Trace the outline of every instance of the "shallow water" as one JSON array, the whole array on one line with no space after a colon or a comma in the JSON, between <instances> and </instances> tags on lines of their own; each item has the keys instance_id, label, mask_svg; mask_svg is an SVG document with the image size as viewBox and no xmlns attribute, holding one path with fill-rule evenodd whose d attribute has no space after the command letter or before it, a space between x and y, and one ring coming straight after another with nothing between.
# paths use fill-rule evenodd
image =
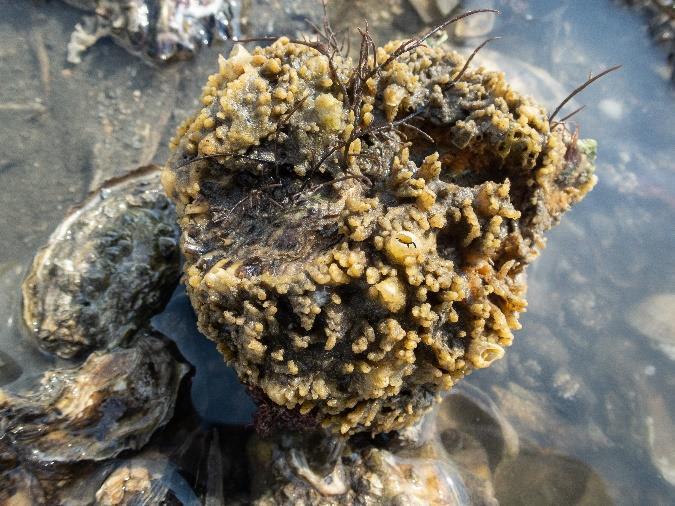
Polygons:
<instances>
[{"instance_id":1,"label":"shallow water","mask_svg":"<svg viewBox=\"0 0 675 506\"><path fill-rule=\"evenodd\" d=\"M474 61L504 69L510 79L551 108L591 73L619 63L625 67L586 90L566 110L585 103L588 108L577 117L582 137L593 137L599 142L598 187L549 234L548 248L529 270L529 309L522 319L523 327L504 360L490 369L475 373L465 381L480 388L501 410L522 440L519 458L495 470L495 493L503 504L601 504L610 500L617 504L665 504L675 502L675 364L667 352L675 344L675 239L672 225L675 220L675 88L669 78L664 53L651 42L641 15L610 1L506 0L498 2L471 2L472 6L496 5L502 12L489 36L501 36ZM25 267L69 207L104 180L143 163L165 161L167 141L176 125L194 108L201 86L215 65L217 53L230 50L225 44L204 49L194 60L160 68L148 66L107 40L90 49L79 66L65 64L67 39L82 13L55 1L47 3L3 0L0 24L0 200L5 217L0 224L0 386L14 387L51 364L22 339L18 329L19 285ZM164 313L153 320L155 325L176 340L185 357L198 365L191 397L205 422L240 425L248 422L252 407L210 342L199 340L184 293L179 289ZM425 27L407 0L340 2L334 15L336 29L358 25L366 15L378 40L409 35ZM260 1L243 2L243 32L250 36L308 31L302 18L321 15L316 2L306 0L274 1L275 9L259 10ZM484 39L479 37L457 42L467 54ZM211 389L215 376L228 379Z\"/></svg>"}]
</instances>

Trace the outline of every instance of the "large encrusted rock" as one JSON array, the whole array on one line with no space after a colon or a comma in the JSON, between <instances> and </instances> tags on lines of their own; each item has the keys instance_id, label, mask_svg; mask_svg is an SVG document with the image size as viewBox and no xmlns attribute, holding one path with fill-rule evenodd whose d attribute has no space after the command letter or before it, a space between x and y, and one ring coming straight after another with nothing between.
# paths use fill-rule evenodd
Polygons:
<instances>
[{"instance_id":1,"label":"large encrusted rock","mask_svg":"<svg viewBox=\"0 0 675 506\"><path fill-rule=\"evenodd\" d=\"M472 370L489 366L511 344L519 313L525 309L525 267L544 247L543 233L593 186L594 142L577 140L562 124L551 126L544 109L510 88L501 73L463 68L466 61L456 53L440 48L403 46L393 41L355 62L332 51L329 46L280 39L270 46L248 52L239 45L205 84L200 111L183 123L172 143L174 154L162 176L166 192L176 202L185 258L185 281L202 330L236 369L242 381L261 390L273 401L345 434L365 430L380 432L401 428L418 419L440 394Z\"/></svg>"}]
</instances>

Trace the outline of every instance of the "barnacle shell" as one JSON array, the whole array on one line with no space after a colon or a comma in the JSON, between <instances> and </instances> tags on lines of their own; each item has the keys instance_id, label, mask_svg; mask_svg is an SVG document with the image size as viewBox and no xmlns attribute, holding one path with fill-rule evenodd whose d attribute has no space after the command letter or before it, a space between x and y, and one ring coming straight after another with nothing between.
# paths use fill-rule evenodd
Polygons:
<instances>
[{"instance_id":1,"label":"barnacle shell","mask_svg":"<svg viewBox=\"0 0 675 506\"><path fill-rule=\"evenodd\" d=\"M315 49L281 38L269 47L249 52L238 46L207 81L201 99L203 107L181 125L171 145L175 152L162 176L166 192L177 204L188 291L202 332L215 341L243 382L259 389L275 403L314 419L340 433L391 431L417 421L441 393L475 368L488 367L511 344L520 313L525 310L525 267L544 247L543 233L594 186L594 142L578 140L560 125L551 130L545 109L509 87L501 73L471 68L459 76L465 61L456 52L422 46L397 58L350 89L357 66L339 54L330 60ZM377 50L377 62L385 62L402 43L394 41ZM393 123L414 112L416 129Z\"/></svg>"},{"instance_id":2,"label":"barnacle shell","mask_svg":"<svg viewBox=\"0 0 675 506\"><path fill-rule=\"evenodd\" d=\"M156 166L148 166L106 183L70 212L36 256L23 286L23 317L25 324L42 349L66 358L94 349L111 348L132 336L145 320L161 309L168 300L178 280L179 265L178 238L174 207L161 190Z\"/></svg>"}]
</instances>

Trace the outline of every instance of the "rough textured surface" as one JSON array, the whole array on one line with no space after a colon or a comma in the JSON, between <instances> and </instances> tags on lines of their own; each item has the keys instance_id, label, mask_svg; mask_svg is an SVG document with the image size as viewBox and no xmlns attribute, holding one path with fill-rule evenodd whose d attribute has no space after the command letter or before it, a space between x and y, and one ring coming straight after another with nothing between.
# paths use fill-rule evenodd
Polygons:
<instances>
[{"instance_id":1,"label":"rough textured surface","mask_svg":"<svg viewBox=\"0 0 675 506\"><path fill-rule=\"evenodd\" d=\"M175 506L194 505L201 504L173 466L160 454L150 454L120 462L95 492L95 505L100 506L150 505Z\"/></svg>"},{"instance_id":2,"label":"rough textured surface","mask_svg":"<svg viewBox=\"0 0 675 506\"><path fill-rule=\"evenodd\" d=\"M44 495L37 481L37 479L23 469L17 466L16 460L12 455L4 452L0 446L0 478L2 485L0 489L0 504L5 505L23 505L44 504Z\"/></svg>"},{"instance_id":3,"label":"rough textured surface","mask_svg":"<svg viewBox=\"0 0 675 506\"><path fill-rule=\"evenodd\" d=\"M77 24L68 44L68 62L76 64L81 62L82 53L102 38L112 36L118 44L133 53L158 61L189 57L202 46L210 44L215 38L223 40L238 36L238 28L239 2L229 0L81 0L63 0L68 4L94 14L83 18L82 22Z\"/></svg>"},{"instance_id":4,"label":"rough textured surface","mask_svg":"<svg viewBox=\"0 0 675 506\"><path fill-rule=\"evenodd\" d=\"M9 448L17 456L20 463L35 466L59 463L68 464L85 461L97 461L113 457L126 450L142 448L158 428L166 424L172 417L177 394L182 379L188 371L188 367L173 358L164 341L148 332L143 332L136 343L128 348L118 348L109 352L94 352L81 366L71 369L58 369L46 372L38 389L18 396L0 389L0 446Z\"/></svg>"},{"instance_id":5,"label":"rough textured surface","mask_svg":"<svg viewBox=\"0 0 675 506\"><path fill-rule=\"evenodd\" d=\"M188 291L202 331L217 343L226 360L233 364L243 382L258 387L274 402L312 417L339 432L388 431L411 424L432 405L437 395L474 369L486 367L504 354L526 304L524 268L544 247L543 233L593 186L594 142L580 142L560 124L551 129L544 110L510 88L500 73L479 69L460 72L465 62L457 53L421 46L382 65L402 42L392 42L377 50L378 71L373 70L372 57L358 65L337 55L330 60L317 50L282 38L267 48L248 51L237 46L203 88L203 108L183 123L172 143L175 152L162 176L166 191L177 204Z\"/></svg>"},{"instance_id":6,"label":"rough textured surface","mask_svg":"<svg viewBox=\"0 0 675 506\"><path fill-rule=\"evenodd\" d=\"M25 324L37 340L40 347L61 357L68 358L95 349L107 349L125 341L167 302L177 282L179 269L178 234L173 206L162 192L156 167L148 166L105 184L80 205L73 209L51 236L49 242L36 256L23 286L23 318Z\"/></svg>"},{"instance_id":7,"label":"rough textured surface","mask_svg":"<svg viewBox=\"0 0 675 506\"><path fill-rule=\"evenodd\" d=\"M467 504L467 496L461 479L452 466L445 463L436 455L420 458L406 458L384 449L373 446L372 441L363 446L349 443L341 445L324 434L306 432L277 434L269 438L254 437L249 441L248 450L249 467L251 476L251 503L257 506L271 506L288 504L313 506L370 505L436 505Z\"/></svg>"}]
</instances>

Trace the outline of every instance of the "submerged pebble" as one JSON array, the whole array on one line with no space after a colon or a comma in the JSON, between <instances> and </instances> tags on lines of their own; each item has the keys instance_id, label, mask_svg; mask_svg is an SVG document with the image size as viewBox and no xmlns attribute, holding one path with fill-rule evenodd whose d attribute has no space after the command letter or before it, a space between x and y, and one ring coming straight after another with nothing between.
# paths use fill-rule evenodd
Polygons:
<instances>
[{"instance_id":1,"label":"submerged pebble","mask_svg":"<svg viewBox=\"0 0 675 506\"><path fill-rule=\"evenodd\" d=\"M458 0L409 0L409 2L413 7L423 22L428 24L439 20L439 17L445 17L449 15L451 11L455 9L459 5L460 1Z\"/></svg>"},{"instance_id":2,"label":"submerged pebble","mask_svg":"<svg viewBox=\"0 0 675 506\"><path fill-rule=\"evenodd\" d=\"M583 413L577 414L578 418L574 419L574 415L560 416L564 413L558 404L558 400L549 396L545 393L527 389L513 382L505 382L504 384L496 385L491 388L491 392L503 415L515 429L521 439L543 448L554 448L567 454L575 454L581 451L592 449L596 450L605 449L611 445L609 438L598 425L595 420L588 420ZM579 430L579 426L583 426L583 430ZM622 419L619 423L626 421Z\"/></svg>"},{"instance_id":3,"label":"submerged pebble","mask_svg":"<svg viewBox=\"0 0 675 506\"><path fill-rule=\"evenodd\" d=\"M645 423L647 427L647 431L649 450L653 464L659 471L665 480L673 486L675 486L675 443L673 437L675 430L675 413L672 405L662 395L650 395L645 401L647 413Z\"/></svg>"},{"instance_id":4,"label":"submerged pebble","mask_svg":"<svg viewBox=\"0 0 675 506\"><path fill-rule=\"evenodd\" d=\"M673 312L675 305L675 294L671 293L654 294L641 302L630 310L626 318L629 325L635 330L646 337L650 346L660 351L671 360L675 360L675 316Z\"/></svg>"},{"instance_id":5,"label":"submerged pebble","mask_svg":"<svg viewBox=\"0 0 675 506\"><path fill-rule=\"evenodd\" d=\"M495 486L497 498L501 504L535 504L539 506L574 505L606 505L613 504L605 483L589 466L577 460L560 455L528 449L516 458L504 463L498 468L495 478Z\"/></svg>"},{"instance_id":6,"label":"submerged pebble","mask_svg":"<svg viewBox=\"0 0 675 506\"><path fill-rule=\"evenodd\" d=\"M501 463L517 456L520 450L520 442L515 430L492 400L483 391L472 385L463 382L445 398L434 413L432 433L436 434L439 443L444 449L464 480L472 504L478 506L494 506L498 504L493 484L494 472Z\"/></svg>"},{"instance_id":7,"label":"submerged pebble","mask_svg":"<svg viewBox=\"0 0 675 506\"><path fill-rule=\"evenodd\" d=\"M501 461L515 456L519 453L520 445L518 434L510 423L488 395L473 385L464 383L444 399L436 412L434 423L434 431L440 435L442 442L445 436L452 438L453 434L461 433L471 435L485 449L492 469Z\"/></svg>"},{"instance_id":8,"label":"submerged pebble","mask_svg":"<svg viewBox=\"0 0 675 506\"><path fill-rule=\"evenodd\" d=\"M470 38L482 37L486 36L493 30L495 23L495 17L489 13L480 13L460 20L452 26L452 32L454 37L460 40ZM495 0L465 0L461 3L464 10L484 9L497 8Z\"/></svg>"}]
</instances>

